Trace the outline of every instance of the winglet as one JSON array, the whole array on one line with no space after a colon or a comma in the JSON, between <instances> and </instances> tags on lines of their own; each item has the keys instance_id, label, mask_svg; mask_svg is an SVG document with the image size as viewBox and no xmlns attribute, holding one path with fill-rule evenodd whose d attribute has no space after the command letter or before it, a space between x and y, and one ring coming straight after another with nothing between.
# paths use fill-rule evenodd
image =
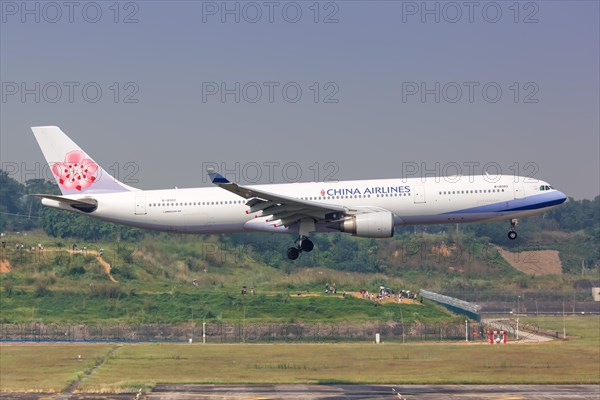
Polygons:
<instances>
[{"instance_id":1,"label":"winglet","mask_svg":"<svg viewBox=\"0 0 600 400\"><path fill-rule=\"evenodd\" d=\"M215 172L214 168L208 166L207 171L207 172L212 183L217 184L229 184L232 183L220 174L216 172Z\"/></svg>"}]
</instances>

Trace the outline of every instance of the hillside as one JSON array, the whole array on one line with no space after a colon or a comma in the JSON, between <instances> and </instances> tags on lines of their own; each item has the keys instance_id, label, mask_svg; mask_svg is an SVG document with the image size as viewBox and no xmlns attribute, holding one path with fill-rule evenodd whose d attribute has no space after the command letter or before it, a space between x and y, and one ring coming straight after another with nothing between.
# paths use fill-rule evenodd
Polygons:
<instances>
[{"instance_id":1,"label":"hillside","mask_svg":"<svg viewBox=\"0 0 600 400\"><path fill-rule=\"evenodd\" d=\"M195 235L188 236L151 232L110 224L74 214L41 207L38 199L27 194L34 193L51 193L57 189L55 183L37 179L19 183L6 172L0 170L0 227L3 242L0 271L2 319L9 320L96 318L122 320L184 320L192 309L206 317L221 320L239 317L244 304L239 298L242 286L254 287L266 305L256 318L269 319L339 317L386 320L397 310L348 312L339 306L353 301L331 303L338 313L298 312L302 307L275 312L276 304L290 298L289 294L324 294L325 285L337 283L338 292L363 290L377 291L380 286L414 292L422 288L479 303L493 303L498 310L517 308L518 299L537 305L553 303L555 311L564 301L572 303L573 312L582 302L584 310L591 299L590 282L599 281L600 199L569 201L546 214L521 220L518 226L519 238L513 241L506 239L507 223L494 223L397 227L394 239L355 238L345 234L318 234L311 236L316 249L291 263L284 254L294 239L289 235L259 234L238 234L211 236ZM331 301L331 297L313 296L319 312L321 301ZM422 312L414 318L446 318ZM72 251L74 244L87 251Z\"/></svg>"},{"instance_id":2,"label":"hillside","mask_svg":"<svg viewBox=\"0 0 600 400\"><path fill-rule=\"evenodd\" d=\"M519 294L530 299L573 299L573 286L582 277L570 274L538 276L512 268L501 253L514 254L463 235L428 234L410 235L406 234L390 240L374 241L339 235L317 235L318 250L294 264L285 260L279 236L247 235L217 236L146 235L139 243L123 242L78 242L78 251L72 252L73 243L50 237L39 231L3 236L6 243L24 243L23 250L11 245L3 249L4 273L0 274L2 322L22 322L36 320L47 322L104 321L138 323L187 321L192 315L214 321L238 321L243 317L251 321L329 321L375 321L398 320L401 309L405 320L430 321L453 318L444 310L430 304L379 304L348 296L343 299L342 292L377 291L380 286L415 292L423 288L478 302ZM345 248L364 253L362 260L346 260ZM524 266L535 267L540 259L526 255L521 261ZM325 294L325 286L336 283L337 295ZM541 251L552 255L554 269L558 258L558 251ZM575 294L585 300L589 291L581 290ZM245 285L248 295L240 294Z\"/></svg>"},{"instance_id":3,"label":"hillside","mask_svg":"<svg viewBox=\"0 0 600 400\"><path fill-rule=\"evenodd\" d=\"M531 251L511 252L498 247L499 254L514 268L528 275L536 276L553 275L560 275L562 272L562 266L558 250L535 250Z\"/></svg>"},{"instance_id":4,"label":"hillside","mask_svg":"<svg viewBox=\"0 0 600 400\"><path fill-rule=\"evenodd\" d=\"M1 322L20 322L37 321L49 323L79 322L174 323L186 322L194 316L210 321L234 322L243 319L250 322L319 322L399 320L401 310L405 321L453 320L446 310L431 304L405 301L401 307L394 303L371 302L352 295L343 296L343 291L377 290L379 285L416 290L399 278L388 278L381 274L364 274L319 268L301 269L287 272L255 262L248 254L214 254L212 241L199 242L197 237L146 238L138 245L127 243L80 243L77 247L87 249L73 252L71 247L37 232L25 235L5 236L8 241L42 243L43 251L32 245L22 250L5 249L6 263L10 262L11 270L1 275ZM324 294L325 284L336 285L337 293ZM247 287L247 295L241 295L242 286ZM106 262L111 265L109 276ZM101 248L103 257L97 256Z\"/></svg>"}]
</instances>

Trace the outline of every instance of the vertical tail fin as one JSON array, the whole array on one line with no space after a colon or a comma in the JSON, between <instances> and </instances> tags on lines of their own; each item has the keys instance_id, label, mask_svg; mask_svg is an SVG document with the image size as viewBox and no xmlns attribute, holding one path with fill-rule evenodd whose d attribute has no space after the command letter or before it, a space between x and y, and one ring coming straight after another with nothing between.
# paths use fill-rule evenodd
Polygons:
<instances>
[{"instance_id":1,"label":"vertical tail fin","mask_svg":"<svg viewBox=\"0 0 600 400\"><path fill-rule=\"evenodd\" d=\"M60 128L53 126L46 126L31 128L49 166L63 195L88 193L92 194L118 192L137 190L122 183L110 175L65 134Z\"/></svg>"}]
</instances>

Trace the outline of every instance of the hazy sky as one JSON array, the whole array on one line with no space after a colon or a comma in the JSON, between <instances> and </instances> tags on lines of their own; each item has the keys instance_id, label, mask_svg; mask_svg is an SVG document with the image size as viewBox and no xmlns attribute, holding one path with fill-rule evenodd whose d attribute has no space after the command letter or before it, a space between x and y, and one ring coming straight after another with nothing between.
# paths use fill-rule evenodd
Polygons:
<instances>
[{"instance_id":1,"label":"hazy sky","mask_svg":"<svg viewBox=\"0 0 600 400\"><path fill-rule=\"evenodd\" d=\"M424 171L454 174L458 165L463 173L481 173L486 163L490 172L534 174L574 198L592 198L600 193L599 1L480 2L332 1L260 1L255 2L147 1L120 2L1 2L0 73L2 96L0 106L1 164L16 179L40 177L44 160L29 127L37 125L58 125L98 162L130 185L145 188L209 186L204 169L213 162L231 179L252 183L414 176Z\"/></svg>"}]
</instances>

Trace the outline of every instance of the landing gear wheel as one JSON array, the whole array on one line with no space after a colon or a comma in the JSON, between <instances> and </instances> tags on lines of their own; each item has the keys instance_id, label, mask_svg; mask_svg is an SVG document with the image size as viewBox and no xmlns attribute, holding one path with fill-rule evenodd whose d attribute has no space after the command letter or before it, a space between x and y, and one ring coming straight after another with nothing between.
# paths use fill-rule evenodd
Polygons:
<instances>
[{"instance_id":1,"label":"landing gear wheel","mask_svg":"<svg viewBox=\"0 0 600 400\"><path fill-rule=\"evenodd\" d=\"M301 241L300 247L302 251L309 252L313 250L314 246L313 242L309 239L305 239Z\"/></svg>"},{"instance_id":2,"label":"landing gear wheel","mask_svg":"<svg viewBox=\"0 0 600 400\"><path fill-rule=\"evenodd\" d=\"M295 260L299 257L299 253L300 253L298 249L294 247L290 247L287 251L287 255L290 260Z\"/></svg>"},{"instance_id":3,"label":"landing gear wheel","mask_svg":"<svg viewBox=\"0 0 600 400\"><path fill-rule=\"evenodd\" d=\"M517 233L514 231L509 231L508 234L508 238L511 240L515 240L517 237Z\"/></svg>"}]
</instances>

